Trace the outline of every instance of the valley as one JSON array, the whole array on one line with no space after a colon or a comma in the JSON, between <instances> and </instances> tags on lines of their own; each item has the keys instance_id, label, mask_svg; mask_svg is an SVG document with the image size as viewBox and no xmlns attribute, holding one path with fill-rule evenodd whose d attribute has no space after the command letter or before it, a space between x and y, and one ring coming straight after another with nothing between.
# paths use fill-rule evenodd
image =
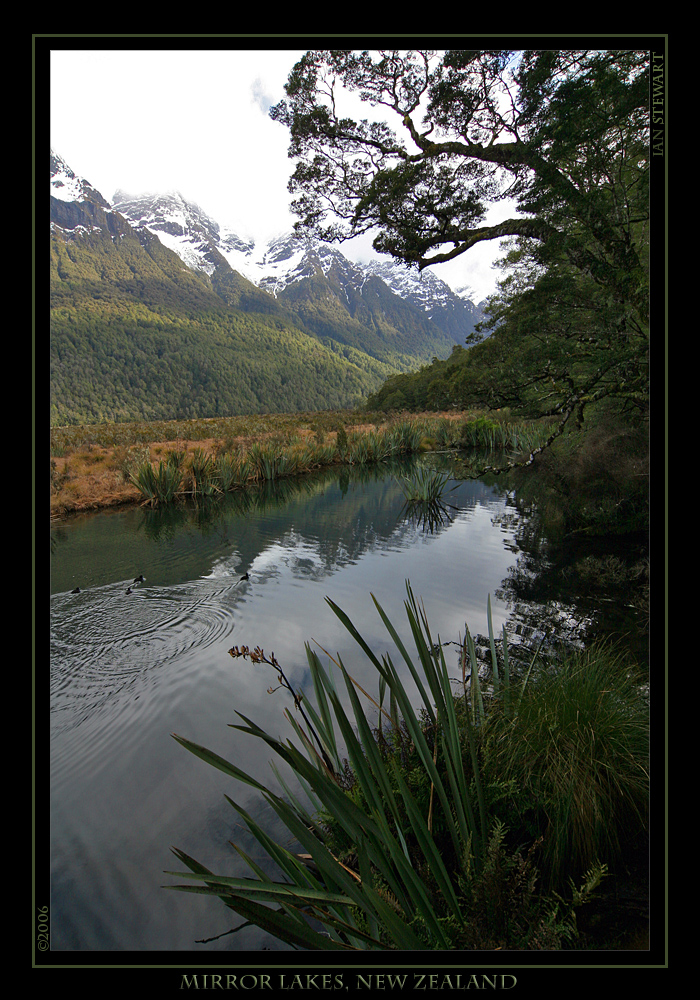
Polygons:
<instances>
[{"instance_id":1,"label":"valley","mask_svg":"<svg viewBox=\"0 0 700 1000\"><path fill-rule=\"evenodd\" d=\"M142 420L194 419L242 414L303 412L356 406L389 377L446 356L469 336L482 315L478 306L458 296L434 274L419 275L392 263L355 264L334 247L284 234L262 248L230 231L176 193L133 197L119 190L111 204L55 154L51 154L50 415L52 426Z\"/></svg>"}]
</instances>

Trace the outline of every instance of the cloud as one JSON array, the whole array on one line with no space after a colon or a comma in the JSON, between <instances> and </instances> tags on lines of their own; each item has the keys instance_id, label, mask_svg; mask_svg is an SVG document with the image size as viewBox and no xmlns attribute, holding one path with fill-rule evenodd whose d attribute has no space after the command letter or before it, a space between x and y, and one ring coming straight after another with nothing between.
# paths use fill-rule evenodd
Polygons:
<instances>
[{"instance_id":1,"label":"cloud","mask_svg":"<svg viewBox=\"0 0 700 1000\"><path fill-rule=\"evenodd\" d=\"M266 116L273 105L276 102L266 94L263 82L258 76L253 82L251 86L251 92L255 103L261 110Z\"/></svg>"}]
</instances>

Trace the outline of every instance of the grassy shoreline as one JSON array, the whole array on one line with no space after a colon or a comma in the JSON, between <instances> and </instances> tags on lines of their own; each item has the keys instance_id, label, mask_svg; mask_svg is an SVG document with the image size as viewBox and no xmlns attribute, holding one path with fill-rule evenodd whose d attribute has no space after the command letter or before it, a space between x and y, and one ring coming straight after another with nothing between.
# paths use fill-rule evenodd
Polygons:
<instances>
[{"instance_id":1,"label":"grassy shoreline","mask_svg":"<svg viewBox=\"0 0 700 1000\"><path fill-rule=\"evenodd\" d=\"M214 458L223 448L247 450L255 444L272 441L279 442L295 434L304 439L314 440L329 432L331 424L355 421L358 429L366 425L363 418L346 411L322 414L264 415L259 416L84 425L52 428L50 448L51 462L51 517L59 517L84 511L143 502L143 497L127 475L145 461L156 463L175 451L191 457L198 448Z\"/></svg>"},{"instance_id":2,"label":"grassy shoreline","mask_svg":"<svg viewBox=\"0 0 700 1000\"><path fill-rule=\"evenodd\" d=\"M249 457L264 446L270 454L306 456L296 464L299 472L345 462L376 460L377 445L402 434L411 436L411 443L399 442L398 450L413 451L472 444L475 430L488 445L498 436L523 426L509 423L507 411L488 418L480 413L453 413L393 414L352 411L325 411L312 413L280 414L219 418L73 426L52 429L50 444L51 474L50 517L59 518L80 512L145 502L144 497L130 477L147 464L154 467L176 455L183 468L190 468L195 460L210 459L215 462L223 456ZM259 481L265 474L250 472L249 481Z\"/></svg>"}]
</instances>

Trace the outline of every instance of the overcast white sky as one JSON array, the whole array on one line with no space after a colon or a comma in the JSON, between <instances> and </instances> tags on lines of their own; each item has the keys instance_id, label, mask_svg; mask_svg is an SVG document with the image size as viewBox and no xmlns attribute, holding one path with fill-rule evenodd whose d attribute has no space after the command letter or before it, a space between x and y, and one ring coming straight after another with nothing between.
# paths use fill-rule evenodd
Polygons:
<instances>
[{"instance_id":1,"label":"overcast white sky","mask_svg":"<svg viewBox=\"0 0 700 1000\"><path fill-rule=\"evenodd\" d=\"M248 50L244 49L198 50L131 50L127 48L94 51L58 50L51 51L51 146L74 170L110 201L119 187L132 194L178 190L220 223L260 242L291 229L295 219L289 211L287 184L294 163L287 157L288 130L268 118L268 108L283 98L287 75L304 50ZM436 267L434 272L454 288L470 286L475 302L494 290L498 273L490 264L499 255L497 243L478 246L454 262ZM372 253L369 240L358 246L340 245L342 251L358 260Z\"/></svg>"}]
</instances>

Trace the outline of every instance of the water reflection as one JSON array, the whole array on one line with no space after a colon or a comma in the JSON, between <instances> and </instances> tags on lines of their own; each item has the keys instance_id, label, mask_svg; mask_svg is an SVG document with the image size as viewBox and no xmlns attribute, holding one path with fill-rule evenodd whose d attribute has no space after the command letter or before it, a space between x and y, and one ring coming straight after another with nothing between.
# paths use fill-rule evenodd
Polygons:
<instances>
[{"instance_id":1,"label":"water reflection","mask_svg":"<svg viewBox=\"0 0 700 1000\"><path fill-rule=\"evenodd\" d=\"M401 511L401 516L414 527L418 527L432 534L451 523L453 516L452 512L459 509L438 500L434 501L415 502L407 501Z\"/></svg>"},{"instance_id":2,"label":"water reflection","mask_svg":"<svg viewBox=\"0 0 700 1000\"><path fill-rule=\"evenodd\" d=\"M409 647L413 644L403 608L406 578L425 606L433 636L454 642L468 623L471 633L487 632L486 597L492 594L494 627L499 631L510 615L511 584L523 571L518 566L528 516L500 484L464 480L450 496L449 516L423 521L405 517L404 498L393 466L333 471L227 496L223 502L160 510L142 508L78 517L54 527L52 534L50 644L52 948L65 951L96 950L180 951L193 949L198 939L216 937L232 925L226 910L203 898L163 890L164 872L178 866L168 849L172 843L214 869L247 875L227 844L242 837L223 793L258 811L261 801L181 749L169 735L174 732L200 742L275 788L266 754L230 726L239 711L276 732L285 733L285 693L267 694L275 679L268 670L227 654L232 645L260 646L277 657L294 687L303 687L309 673L304 643L341 655L350 672L367 691L376 692L376 675L324 600L328 595L349 615L373 650L384 653L391 643L369 595L373 592ZM253 929L212 941L205 950L279 948ZM271 835L284 837L270 814ZM141 572L146 581L124 593Z\"/></svg>"}]
</instances>

